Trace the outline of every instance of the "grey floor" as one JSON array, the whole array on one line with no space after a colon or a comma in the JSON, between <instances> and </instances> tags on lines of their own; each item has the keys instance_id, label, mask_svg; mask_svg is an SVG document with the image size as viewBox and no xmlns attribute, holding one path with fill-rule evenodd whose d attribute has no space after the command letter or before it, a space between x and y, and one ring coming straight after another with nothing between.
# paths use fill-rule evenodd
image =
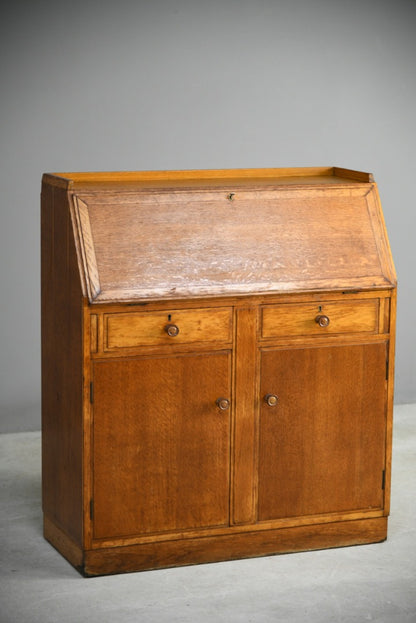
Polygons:
<instances>
[{"instance_id":1,"label":"grey floor","mask_svg":"<svg viewBox=\"0 0 416 623\"><path fill-rule=\"evenodd\" d=\"M151 622L221 622L232 623L305 622L310 623L375 621L389 623L416 623L416 404L395 407L392 507L388 541L379 544L172 569L87 579L82 578L42 537L40 498L40 433L21 433L0 435L1 501L0 532L0 622L4 623Z\"/></svg>"}]
</instances>

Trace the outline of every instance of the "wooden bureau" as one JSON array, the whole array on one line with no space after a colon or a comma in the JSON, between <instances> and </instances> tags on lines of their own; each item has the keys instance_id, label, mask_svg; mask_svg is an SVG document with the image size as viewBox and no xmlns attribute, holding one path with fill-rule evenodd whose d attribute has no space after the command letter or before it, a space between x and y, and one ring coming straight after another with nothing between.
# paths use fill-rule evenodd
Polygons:
<instances>
[{"instance_id":1,"label":"wooden bureau","mask_svg":"<svg viewBox=\"0 0 416 623\"><path fill-rule=\"evenodd\" d=\"M370 174L336 168L45 174L42 181L42 445L44 536L83 574L89 576L382 541L386 538L390 491L396 280L376 185Z\"/></svg>"}]
</instances>

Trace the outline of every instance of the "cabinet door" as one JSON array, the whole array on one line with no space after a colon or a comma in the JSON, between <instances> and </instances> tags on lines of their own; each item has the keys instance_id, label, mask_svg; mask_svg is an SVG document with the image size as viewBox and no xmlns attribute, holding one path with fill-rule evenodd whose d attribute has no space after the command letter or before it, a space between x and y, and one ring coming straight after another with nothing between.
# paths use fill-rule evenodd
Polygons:
<instances>
[{"instance_id":1,"label":"cabinet door","mask_svg":"<svg viewBox=\"0 0 416 623\"><path fill-rule=\"evenodd\" d=\"M93 495L94 513L93 532L94 538L120 537L228 524L229 518L230 409L221 410L216 403L217 398L230 398L231 359L228 350L212 354L201 354L100 361L94 363L93 448Z\"/></svg>"},{"instance_id":2,"label":"cabinet door","mask_svg":"<svg viewBox=\"0 0 416 623\"><path fill-rule=\"evenodd\" d=\"M355 510L383 508L383 473L385 458L386 376L386 343L302 348L289 350L279 349L264 349L261 355L261 380L262 404L260 410L258 513L261 520ZM279 398L276 406L268 406L262 396L275 393Z\"/></svg>"}]
</instances>

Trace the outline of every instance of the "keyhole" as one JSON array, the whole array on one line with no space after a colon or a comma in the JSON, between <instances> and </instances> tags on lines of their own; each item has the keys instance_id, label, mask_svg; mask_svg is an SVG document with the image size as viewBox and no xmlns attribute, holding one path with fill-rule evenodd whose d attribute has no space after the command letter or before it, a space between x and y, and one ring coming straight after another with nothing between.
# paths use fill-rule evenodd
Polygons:
<instances>
[{"instance_id":1,"label":"keyhole","mask_svg":"<svg viewBox=\"0 0 416 623\"><path fill-rule=\"evenodd\" d=\"M170 322L172 317L171 314L168 314L168 321Z\"/></svg>"}]
</instances>

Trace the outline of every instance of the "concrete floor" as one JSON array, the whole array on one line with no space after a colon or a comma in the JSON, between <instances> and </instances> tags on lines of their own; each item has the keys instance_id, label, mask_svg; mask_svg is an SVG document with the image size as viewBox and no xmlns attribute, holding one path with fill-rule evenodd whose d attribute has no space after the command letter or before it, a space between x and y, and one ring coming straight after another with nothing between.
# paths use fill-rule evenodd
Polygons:
<instances>
[{"instance_id":1,"label":"concrete floor","mask_svg":"<svg viewBox=\"0 0 416 623\"><path fill-rule=\"evenodd\" d=\"M84 579L43 539L40 500L41 481L40 466L40 432L0 435L1 501L0 530L0 623L74 623L85 621L92 623L192 622L239 623L351 622L416 623L416 404L395 407L392 507L388 540L381 544L279 556L97 578Z\"/></svg>"}]
</instances>

